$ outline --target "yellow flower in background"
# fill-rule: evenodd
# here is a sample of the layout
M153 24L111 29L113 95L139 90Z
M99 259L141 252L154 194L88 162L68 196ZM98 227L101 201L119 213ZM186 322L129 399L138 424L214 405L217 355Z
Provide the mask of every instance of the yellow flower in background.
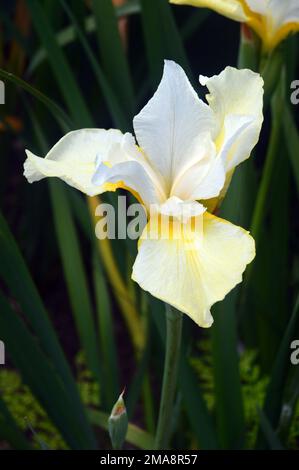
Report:
M28 151L23 172L30 183L46 177L58 177L90 196L122 188L131 191L145 207L148 217L148 223L139 241L138 254L133 267L132 278L145 290L190 316L199 326L210 327L213 321L210 311L212 305L223 298L241 279L246 266L255 257L255 243L247 231L215 216L208 212L209 201L222 195L232 173L237 165L248 158L258 140L263 118L263 80L259 75L249 70L239 70L228 67L219 75L211 78L200 77L201 84L208 87L207 104L198 98L182 68L172 61L166 61L161 82L154 96L134 119L133 124L138 146L132 133L122 134L119 130L85 129L71 132L62 138L43 159ZM188 230L182 230L180 237L175 237L171 230L168 238L161 237L161 226L166 218ZM200 233L192 229L192 222L200 220L202 229ZM155 212L150 211L154 204Z
M204 7L209 8L227 17L237 21L247 23L257 34L261 38L265 50L272 50L291 33L299 31L299 0L170 0L171 3L183 5L184 4L199 7Z

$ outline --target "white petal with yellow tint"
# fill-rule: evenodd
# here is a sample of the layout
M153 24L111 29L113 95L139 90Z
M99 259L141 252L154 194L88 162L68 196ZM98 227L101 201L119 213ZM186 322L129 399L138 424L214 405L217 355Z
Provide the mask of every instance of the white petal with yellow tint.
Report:
M214 114L217 124L217 131L215 135L215 139L217 150L217 154L221 156L225 165L227 172L231 171L237 165L249 157L258 140L263 120L263 80L260 75L247 69L239 70L228 66L225 70L218 75L210 78L204 77L200 77L201 84L207 86L210 92L206 97Z
M222 134L225 136L218 149L218 156L222 161L225 167L227 173L229 173L239 164L250 156L251 152L258 140L256 133L255 118L249 115L230 115L225 118Z
M234 20L242 22L246 22L247 17L243 8L240 0L170 0L170 3L183 5L189 5L197 7L205 7L211 9L220 14Z
M102 192L102 188L93 184L91 180L99 161L111 162L118 161L125 161L129 158L122 146L123 141L125 137L120 131L113 129L108 130L100 129L84 129L70 132L57 142L43 159L26 150L27 158L24 164L24 175L30 183L41 180L46 177L58 177L70 185L91 196L98 194Z
M269 8L272 12L279 11L279 15L282 20L283 24L290 23L299 23L299 4L298 0L288 0L284 2L280 0L270 0L269 3Z
M154 170L162 176L164 182L165 192L169 194L173 181L188 161L194 161L199 150L200 141L199 136L213 130L214 123L213 114L208 106L199 99L182 68L177 64L171 61L165 61L163 76L159 86L153 97L134 119L134 129L138 143L146 155L149 162Z
M299 20L299 5L298 0L245 0L247 4L252 11L260 14L267 17L270 23L276 28L281 26L286 23L295 22Z
M299 4L298 0L268 0L267 12L265 21L266 25L266 46L270 49L274 48L280 42L284 39L291 33L299 30ZM253 2L250 0L249 4Z
M298 0L246 0L246 2L251 11L256 13L261 16L256 16L256 20L251 23L249 22L251 25L262 38L264 47L266 50L270 50L274 48L291 33L299 30L299 4Z
M221 158L216 157L216 150L215 145L212 141L210 135L200 137L200 141L198 145L198 152L195 161L187 163L185 167L181 171L174 182L171 189L171 194L186 200L196 200L212 198L218 196L224 185L225 179L225 168Z
M213 321L210 311L213 304L221 300L242 280L242 276L247 264L251 262L255 255L255 244L253 238L245 230L226 221L218 218L205 212L202 217L202 233L194 233L191 229L186 231L179 239L172 238L164 240L160 235L160 225L155 221L151 220L147 226L140 240L138 254L133 267L132 279L138 283L144 290L148 291L154 296L168 303L188 315L201 327L210 327Z

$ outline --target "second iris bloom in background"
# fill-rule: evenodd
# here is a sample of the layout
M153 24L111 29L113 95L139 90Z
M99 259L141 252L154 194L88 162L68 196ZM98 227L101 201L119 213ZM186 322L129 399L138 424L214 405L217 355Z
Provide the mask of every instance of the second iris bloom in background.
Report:
M140 240L138 254L134 264L132 277L142 288L191 317L199 326L210 327L213 321L210 311L212 305L223 298L241 279L246 266L255 257L255 244L248 232L210 213L219 203L224 196L235 168L238 164L247 159L258 140L263 120L263 80L259 75L249 70L239 70L229 67L219 75L211 78L200 77L201 84L210 89L207 98L209 105L199 99L181 67L174 62L166 61L161 82L154 96L134 119L134 129L138 144L131 133L122 134L119 130L85 129L71 132L61 139L43 159L27 151L24 173L29 182L37 181L45 177L59 177L69 184L89 195L93 195L122 188L129 190L143 203L149 216L151 205L156 208L148 223ZM161 237L161 226L170 218L182 224L199 217L203 226L201 235L191 229L183 230L180 238L170 235L168 239Z

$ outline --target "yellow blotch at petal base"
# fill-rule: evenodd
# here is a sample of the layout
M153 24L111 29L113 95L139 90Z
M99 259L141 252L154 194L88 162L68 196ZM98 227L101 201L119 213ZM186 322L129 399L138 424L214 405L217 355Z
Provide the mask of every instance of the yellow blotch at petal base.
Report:
M212 305L224 298L226 294L242 280L242 275L246 267L253 259L255 255L255 242L248 232L239 227L205 212L202 218L202 232L196 233L187 230L179 239L172 237L165 239L160 238L160 224L156 221L151 221L140 240L138 254L133 267L132 279L138 283L144 290L148 291L154 296L168 303L189 316L201 327L210 327L213 321L210 311Z

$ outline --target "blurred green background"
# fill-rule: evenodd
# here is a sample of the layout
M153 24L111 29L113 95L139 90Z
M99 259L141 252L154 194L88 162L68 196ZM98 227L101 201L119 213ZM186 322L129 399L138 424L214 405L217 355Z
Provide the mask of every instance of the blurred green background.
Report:
M253 155L236 173L221 211L222 216L251 230L257 242L257 257L247 272L244 282L212 309L215 322L210 330L201 330L185 316L178 389L171 427L173 449L299 449L299 366L290 364L291 342L299 338L298 287L299 277L298 206L299 184L299 135L296 125L298 108L290 103L290 83L298 77L298 37L291 37L271 56L263 70L258 65L259 42L249 47L240 37L240 25L203 9L170 6L166 0L68 0L2 0L0 8L0 79L5 83L5 105L0 105L0 202L0 339L5 343L6 365L0 367L0 449L109 449L111 445L107 431L107 421L112 407L123 388L130 423L125 448L152 449L156 424L165 349L165 322L164 305L141 290L129 279L137 248L135 243L122 240L98 242L94 234L94 208L99 200L85 197L55 179L30 186L23 176L24 148L42 156L67 130L85 127L116 127L131 132L132 118L150 97L161 77L164 58L173 59L183 66L198 93L198 75L216 75L227 65L247 67L263 72L266 81L265 120L260 141ZM116 195L108 194L102 198L116 204Z

